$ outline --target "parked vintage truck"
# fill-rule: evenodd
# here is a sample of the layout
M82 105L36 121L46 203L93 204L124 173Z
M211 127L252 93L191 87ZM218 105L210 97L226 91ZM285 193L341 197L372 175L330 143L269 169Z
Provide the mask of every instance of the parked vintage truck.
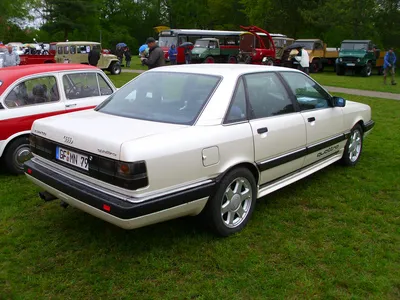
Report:
M289 38L285 35L279 34L275 34L271 33L272 41L273 39L276 50L276 53L274 65L280 66L282 65L282 61L284 54L284 52L286 48L294 43L294 39L293 38Z
M274 42L271 36L267 31L255 26L239 26L246 31L240 34L240 39L238 61L243 63L252 64L257 64L274 65L276 57L276 50Z
M53 55L37 55L23 54L25 55L20 55L20 65L43 64L46 63L55 63L55 56Z
M339 53L339 57L336 63L336 71L337 75L345 75L346 71L350 70L357 74L360 74L365 77L369 77L371 75L374 68L378 70L378 74L381 74L383 68L385 52L378 50L371 40L345 40L341 42L341 47Z
M214 38L200 38L202 39L197 39L192 50L192 63L237 63L237 56L239 51L239 47L221 46L218 39Z
M335 62L339 55L339 49L335 48L328 48L326 44L322 40L318 39L298 39L294 43L303 45L304 49L308 52L310 65L310 72L315 73L323 71L324 67L328 65L331 66L335 66ZM297 51L294 49L290 56Z

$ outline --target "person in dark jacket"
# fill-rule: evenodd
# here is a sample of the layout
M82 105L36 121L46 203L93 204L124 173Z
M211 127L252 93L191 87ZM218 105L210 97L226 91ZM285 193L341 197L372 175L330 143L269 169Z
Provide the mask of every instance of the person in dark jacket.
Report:
M148 66L148 69L152 69L157 67L164 66L165 64L164 52L163 51L156 43L155 39L151 37L149 37L146 41L147 46L148 44L149 50L149 54L148 58L142 57L141 56L142 63Z
M124 54L125 56L126 63L126 67L130 68L128 67L130 67L131 59L131 54L129 48L125 48Z
M92 49L91 49L88 55L88 60L90 65L95 66L97 66L98 62L100 58L100 53L98 49L94 48Z

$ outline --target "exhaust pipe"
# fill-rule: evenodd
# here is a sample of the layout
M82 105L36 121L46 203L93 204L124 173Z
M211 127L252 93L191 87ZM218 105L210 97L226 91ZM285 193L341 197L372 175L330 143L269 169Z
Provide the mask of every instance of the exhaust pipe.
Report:
M61 201L60 206L64 208L65 210L69 205L69 204L63 201Z
M56 197L49 193L45 191L41 192L39 192L39 197L46 202L52 201L58 198L56 198Z

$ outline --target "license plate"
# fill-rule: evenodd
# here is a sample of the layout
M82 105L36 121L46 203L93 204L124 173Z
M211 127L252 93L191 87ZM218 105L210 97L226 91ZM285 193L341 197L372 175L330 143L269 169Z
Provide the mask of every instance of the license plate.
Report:
M80 168L85 170L89 170L88 160L88 156L84 155L65 149L61 147L56 147L56 159L66 163Z
M355 66L355 64L353 63L347 63L347 66Z

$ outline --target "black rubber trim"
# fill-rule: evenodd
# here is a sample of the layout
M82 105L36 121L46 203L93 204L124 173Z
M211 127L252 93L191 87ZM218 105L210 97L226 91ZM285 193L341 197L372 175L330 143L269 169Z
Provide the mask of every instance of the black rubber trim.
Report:
M348 134L343 134L335 138L328 140L322 143L309 147L307 147L303 150L296 152L274 159L263 162L257 163L257 166L260 172L266 171L267 170L289 162L300 158L328 147L341 142L348 138Z
M375 122L372 120L369 121L363 125L363 128L364 132L368 132L369 131L375 126Z
M121 219L130 219L150 214L197 200L212 195L216 186L215 182L213 182L196 187L158 197L152 198L141 203L133 203L123 200L87 186L87 185L80 183L51 170L30 160L25 163L24 168L26 173L38 180L52 187L57 190L93 207L102 211L110 214ZM103 204L110 206L110 212L103 209ZM129 198L133 200L134 198Z

